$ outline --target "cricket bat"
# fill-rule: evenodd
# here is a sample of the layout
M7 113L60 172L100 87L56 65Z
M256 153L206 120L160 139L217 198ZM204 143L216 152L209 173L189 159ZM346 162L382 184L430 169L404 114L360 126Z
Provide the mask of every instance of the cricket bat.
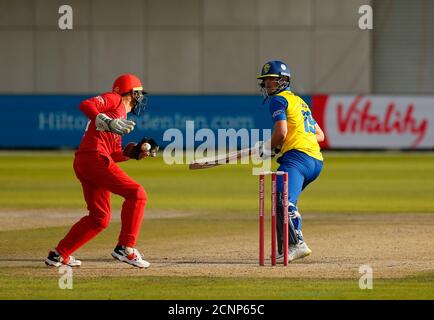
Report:
M228 164L229 163L251 155L255 152L255 148L253 147L251 148L247 148L236 151L231 152L221 155L213 156L195 160L189 163L189 169L193 170L198 169L203 169L210 168L224 164Z

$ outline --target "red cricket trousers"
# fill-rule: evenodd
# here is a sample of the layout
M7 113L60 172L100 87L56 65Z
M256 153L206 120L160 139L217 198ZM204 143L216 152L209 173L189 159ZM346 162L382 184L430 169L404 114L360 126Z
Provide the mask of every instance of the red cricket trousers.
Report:
M89 214L78 221L71 229L65 237L61 240L56 248L57 252L65 259L75 251L93 238L109 225L111 217L110 192L121 196L125 199L122 206L121 217L121 229L118 241L118 245L134 247L139 234L147 198L145 191L142 186L131 179L110 157L97 153L83 153L76 156L74 160L74 170L82 185L84 196Z

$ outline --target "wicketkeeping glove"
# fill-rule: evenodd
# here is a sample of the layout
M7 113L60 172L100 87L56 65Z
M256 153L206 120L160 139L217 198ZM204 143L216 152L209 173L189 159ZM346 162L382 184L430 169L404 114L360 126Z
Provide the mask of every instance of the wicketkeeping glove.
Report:
M154 157L156 156L159 149L158 145L153 139L149 138L144 138L138 143L130 143L125 147L123 151L123 155L130 158L135 158L133 159L139 160L147 156L150 156Z
M132 121L125 119L112 119L105 114L101 113L96 116L95 123L98 131L108 131L120 135L128 134L134 129L135 123Z

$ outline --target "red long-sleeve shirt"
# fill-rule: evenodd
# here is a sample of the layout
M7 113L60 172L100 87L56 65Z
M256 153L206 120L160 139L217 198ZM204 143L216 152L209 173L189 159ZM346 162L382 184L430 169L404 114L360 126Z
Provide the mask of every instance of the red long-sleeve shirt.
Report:
M80 109L89 119L89 123L88 124L80 145L76 153L76 155L93 152L100 153L109 156L116 162L126 161L128 158L122 155L122 139L119 135L109 132L96 130L95 119L99 113L103 113L112 119L119 118L126 119L126 111L121 96L115 93L105 93L98 96L87 99L81 102Z

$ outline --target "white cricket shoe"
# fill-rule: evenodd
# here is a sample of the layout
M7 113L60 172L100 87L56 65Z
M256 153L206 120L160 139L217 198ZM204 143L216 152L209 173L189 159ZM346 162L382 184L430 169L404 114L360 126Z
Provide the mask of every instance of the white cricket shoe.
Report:
M46 266L59 267L65 265L72 267L77 267L81 266L81 261L76 259L72 256L70 256L66 259L62 259L64 258L55 250L51 251L50 251L48 256L45 261Z
M139 268L148 268L150 265L150 263L144 260L142 254L140 254L138 250L134 248L123 246L117 246L112 253L112 257L118 260Z
M296 245L292 245L289 247L288 258L288 262L291 262L297 259L303 258L310 255L312 252L312 251L307 245L305 242L303 242Z
M303 258L311 254L312 250L309 248L305 242L303 242L296 245L289 245L288 252L288 262L291 262L297 259ZM276 261L279 263L283 263L283 253L281 254L278 253L276 257Z

